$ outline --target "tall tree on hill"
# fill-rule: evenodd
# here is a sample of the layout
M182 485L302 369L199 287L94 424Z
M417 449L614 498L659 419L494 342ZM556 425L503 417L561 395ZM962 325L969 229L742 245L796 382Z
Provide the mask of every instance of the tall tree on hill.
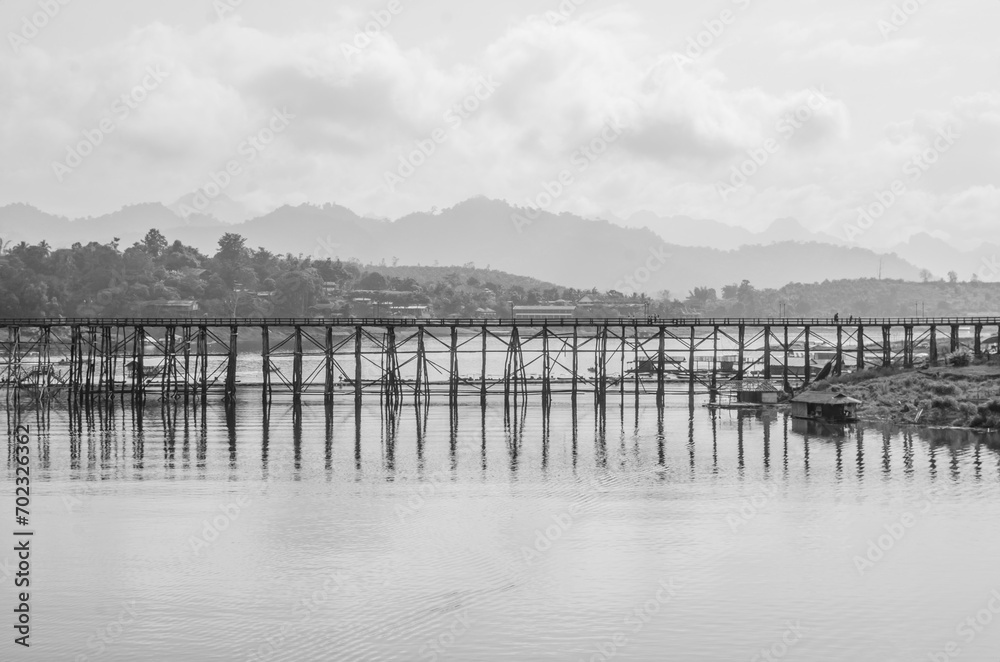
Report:
M139 245L147 254L155 258L160 256L168 246L167 240L157 229L153 228L148 231Z

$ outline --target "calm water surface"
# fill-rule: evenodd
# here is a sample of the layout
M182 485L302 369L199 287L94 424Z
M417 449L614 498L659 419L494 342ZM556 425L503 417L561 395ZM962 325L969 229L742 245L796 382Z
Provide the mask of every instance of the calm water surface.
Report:
M32 429L34 557L32 658L42 660L756 660L763 650L783 660L1000 660L1000 615L990 611L991 592L1000 589L1000 456L998 439L964 432L805 427L779 414L741 416L676 399L660 415L652 400L608 406L605 417L557 400L548 414L534 405L505 417L501 403L403 408L392 414L374 403L359 411L339 401L329 415L320 404L273 402L268 409L252 397L229 411L217 402L206 409L151 403L140 413L123 407L80 413L24 414ZM4 471L4 513L13 511L10 457ZM13 604L12 580L4 576L5 605ZM3 641L1 659L14 659L11 641Z

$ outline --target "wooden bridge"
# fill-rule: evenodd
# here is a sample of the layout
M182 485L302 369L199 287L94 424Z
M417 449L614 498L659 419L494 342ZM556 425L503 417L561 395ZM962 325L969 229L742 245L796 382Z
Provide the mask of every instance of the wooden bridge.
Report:
M257 389L267 398L276 393L354 398L358 404L367 396L389 401L445 395L450 399L503 393L505 403L524 401L529 394L539 394L545 404L557 393L592 396L599 406L613 393L623 397L654 393L661 402L667 392L716 394L748 379L771 381L785 390L808 384L825 365L831 373L875 367L938 363L945 353L964 349L980 357L1000 336L1000 317L954 318L686 318L680 319L636 318L441 319L276 319L242 318L16 319L0 320L0 384L9 403L67 395L74 400L126 395L141 399L150 394L183 400L219 393L233 399L240 390Z

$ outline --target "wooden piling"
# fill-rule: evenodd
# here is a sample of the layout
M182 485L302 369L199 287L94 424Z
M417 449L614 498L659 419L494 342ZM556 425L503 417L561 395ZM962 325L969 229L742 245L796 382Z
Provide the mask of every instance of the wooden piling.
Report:
M857 338L856 361L856 369L860 371L865 369L865 333L863 324L857 327Z
M578 392L579 370L578 354L579 350L578 345L578 328L574 325L572 337L571 359L572 363L572 377L571 396L572 404L575 408Z
M183 354L184 360L184 378L183 397L186 406L188 403L191 390L191 356L192 328L188 325L184 325L182 329Z
M746 333L746 325L740 322L738 329L738 348L736 381L741 382L744 380L745 374L745 367Z
M550 362L549 339L548 326L543 324L542 331L542 359L543 363L542 386L542 403L543 407L549 406L550 390L551 386L550 381Z
M689 393L693 394L695 386L695 328L692 324L690 327L688 352L689 370Z
M329 405L332 401L336 379L333 327L330 325L325 326L324 387L324 397ZM330 439L332 435L332 429L331 427L326 438ZM327 408L327 416L329 422L329 408Z
M482 338L481 339L481 365L480 388L480 398L482 406L485 407L487 394L487 376L488 336L487 327L484 325L481 329Z
M843 328L839 323L836 328L836 348L835 363L833 371L836 376L842 375L843 361L843 352L844 348L843 343Z
M891 326L886 325L882 325L882 336L883 340L882 345L883 360L882 363L884 368L889 368L892 364Z
M202 397L203 405L207 399L208 385L208 330L206 326L198 326L198 340L197 353L200 360L199 389Z
M665 392L665 370L666 366L665 345L666 327L661 325L659 328L658 341L657 370L657 400L658 406L662 407L664 402Z
M362 337L363 331L361 326L355 326L355 366L354 385L355 401L356 407L360 407L362 400Z
M772 352L771 347L771 328L769 325L765 325L763 331L764 348L763 353L763 371L765 380L772 380L771 359Z
M458 354L458 330L456 325L452 325L450 329L450 341L449 354L450 358L449 377L449 398L452 405L456 405L459 393L460 377Z
M272 394L271 371L270 327L266 323L261 325L261 354L262 376L262 394L265 399L269 398Z
M228 350L227 371L225 386L225 396L227 400L235 399L236 391L237 361L238 357L238 339L239 327L235 325L230 325L230 337Z
M914 362L914 327L911 325L904 325L904 355L903 360L904 364L904 368L909 369L913 368Z
M711 375L711 388L710 401L715 402L717 395L718 350L719 332L719 326L713 326L713 347Z

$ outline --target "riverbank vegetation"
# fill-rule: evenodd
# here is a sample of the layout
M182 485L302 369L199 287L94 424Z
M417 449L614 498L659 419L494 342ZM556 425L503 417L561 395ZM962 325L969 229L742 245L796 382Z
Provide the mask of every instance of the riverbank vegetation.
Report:
M866 370L832 378L814 385L815 390L830 390L841 392L862 402L857 412L861 420L937 426L1000 429L1000 363L994 361L911 370L896 368L883 368Z

